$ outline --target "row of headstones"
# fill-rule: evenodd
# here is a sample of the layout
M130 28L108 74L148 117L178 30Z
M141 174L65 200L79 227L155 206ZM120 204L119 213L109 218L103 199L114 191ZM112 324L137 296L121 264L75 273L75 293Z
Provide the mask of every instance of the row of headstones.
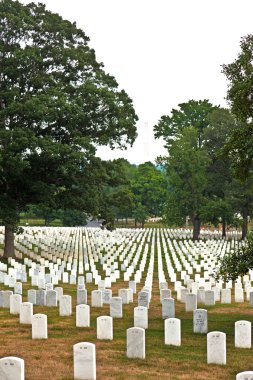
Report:
M66 281L68 280L64 278L65 282ZM66 273L65 276L66 278Z
M73 345L74 369L74 380L96 380L96 349L95 344L87 342L81 342ZM15 357L5 357L0 360L0 376L1 380L25 380L25 367L23 359ZM138 328L129 328L127 331L127 356L130 358L138 358L145 359L145 330ZM223 339L223 347L225 343L225 337L219 332L212 332L210 336L208 336L208 344L207 349L208 363L213 363L213 354L216 348L218 339ZM253 371L247 371L236 374L236 380L253 380ZM220 350L215 353L215 358L219 356ZM227 364L223 362L218 364ZM138 345L141 340L142 344Z

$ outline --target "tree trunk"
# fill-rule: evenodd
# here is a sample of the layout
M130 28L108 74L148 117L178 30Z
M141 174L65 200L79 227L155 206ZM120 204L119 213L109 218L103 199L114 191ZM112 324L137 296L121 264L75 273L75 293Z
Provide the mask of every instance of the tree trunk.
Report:
M4 253L3 257L5 258L9 258L9 257L13 258L15 257L14 246L14 237L13 226L9 225L5 225L5 240L4 249Z
M246 206L243 210L243 216L242 214L243 218L242 231L242 239L243 241L246 237L248 232L248 211Z
M137 220L135 218L135 228L137 228Z
M225 220L222 220L222 238L226 238L226 224Z
M195 215L193 218L193 239L194 241L199 239L200 229L200 219L198 215Z

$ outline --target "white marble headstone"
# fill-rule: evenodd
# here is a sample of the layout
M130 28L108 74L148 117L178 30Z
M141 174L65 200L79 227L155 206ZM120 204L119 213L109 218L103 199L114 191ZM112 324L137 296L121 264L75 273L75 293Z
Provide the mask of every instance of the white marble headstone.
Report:
M210 364L218 364L225 365L226 363L226 334L222 332L216 331L207 334L207 363Z
M101 316L97 318L97 339L104 340L113 340L113 318L110 316Z
M34 314L32 317L32 339L46 339L48 338L47 325L47 315L43 314Z
M169 345L180 346L181 346L181 320L180 320L176 318L169 318L165 320L164 323L165 329L164 327L165 335L165 344Z
M145 330L142 328L137 327L133 327L128 329L127 330L127 357L130 358L136 358L145 359Z
M20 358L14 357L5 357L0 359L0 379L3 380L25 380L25 375L24 360Z
M74 364L74 379L77 380L96 380L96 359L95 344L86 342L80 342L82 343L78 343L73 346Z

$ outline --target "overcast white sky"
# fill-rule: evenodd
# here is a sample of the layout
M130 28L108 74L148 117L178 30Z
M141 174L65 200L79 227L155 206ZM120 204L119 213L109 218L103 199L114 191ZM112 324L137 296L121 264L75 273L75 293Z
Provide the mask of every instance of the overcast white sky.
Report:
M221 64L233 62L239 52L240 37L253 33L252 17L253 13L253 0L41 0L49 10L56 12L68 20L77 22L78 27L82 28L90 38L90 47L95 49L98 61L102 61L105 66L105 71L115 76L121 89L123 87L133 100L135 109L139 117L138 128L138 137L133 147L125 151L112 151L107 148L100 149L99 154L104 159L123 157L134 163L140 163L149 160L154 160L156 156L164 153L162 141L154 141L152 129L162 115L167 114L180 103L185 102L191 99L198 100L208 99L216 105L226 106L225 100L227 85L225 77L221 72ZM31 1L21 0L26 4Z

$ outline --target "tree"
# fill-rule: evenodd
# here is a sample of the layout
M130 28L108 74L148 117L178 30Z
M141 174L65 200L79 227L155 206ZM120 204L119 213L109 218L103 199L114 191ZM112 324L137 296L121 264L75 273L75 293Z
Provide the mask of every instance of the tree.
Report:
M233 113L241 124L227 143L223 154L229 155L230 158L237 177L243 180L252 172L253 156L253 72L253 67L252 63L253 51L253 35L247 35L241 39L240 45L241 49L235 61L230 64L223 65L223 72L229 81L227 97Z
M141 227L144 228L144 224L147 218L148 214L145 206L140 203L137 203L135 206L133 213L133 216L135 220L135 227L137 227L137 223L141 223Z
M230 253L226 254L221 258L218 269L215 271L214 276L216 280L221 279L226 282L230 280L234 281L240 276L247 274L249 270L253 268L253 234L250 233L246 242L241 245L234 250L231 250Z
M222 224L222 237L226 237L226 226L228 223L232 223L233 219L233 210L231 204L223 199L219 198L215 198L217 199L208 199L205 204L201 207L200 213L201 219L205 222L210 222L215 226L217 227L221 222Z
M231 204L231 196L230 198L231 184L233 181L231 170L231 161L228 157L220 155L222 148L237 126L235 119L229 110L222 108L216 108L207 117L210 125L205 130L203 134L203 146L207 151L210 158L210 164L207 169L207 186L205 194L208 199L201 211L202 219L217 226L221 221L222 225L222 236L226 238L226 225L232 222L233 218L233 208Z
M169 188L166 215L166 222L170 225L183 225L186 216L190 216L193 226L193 239L196 240L199 236L201 220L201 208L205 202L205 192L207 181L206 171L210 161L207 152L202 148L198 148L198 132L194 127L183 129L181 138L172 142L170 150L170 154L167 165L167 169Z
M203 138L204 132L209 126L208 114L219 107L214 106L207 100L191 100L186 103L179 104L179 110L172 109L171 116L162 116L157 125L154 126L155 134L156 138L163 137L165 141L169 156L167 161L168 165L169 190L166 217L167 223L172 224L176 223L183 224L186 216L190 216L193 224L193 238L198 239L200 228L200 211L204 198L205 189L207 182L206 175L206 171L209 161L208 155L203 148ZM159 159L164 161L164 157Z
M62 214L62 218L63 226L85 226L87 222L87 215L83 212L78 210L72 209L65 209Z
M136 123L137 119L131 100L124 90L119 91L116 80L104 72L102 64L96 61L95 53L88 45L88 38L82 30L78 29L74 23L64 20L58 15L47 11L44 5L31 3L26 6L10 0L1 0L0 5L0 189L0 216L5 226L5 242L4 257L14 256L14 234L18 221L20 212L29 204L47 204L48 200L54 199L58 207L83 209L89 211L98 205L93 201L94 189L101 187L105 173L104 164L95 156L96 146L108 144L112 147L119 146L123 148L132 143L136 136Z
M197 101L193 100L189 100L187 103L183 103L178 105L179 109L172 109L170 117L166 115L162 116L157 125L154 126L155 136L156 138L163 137L166 143L166 147L169 149L174 140L180 137L184 129L190 127L195 127L198 132L198 147L200 148L202 144L202 135L205 128L210 124L207 117L210 112L216 108L207 100L201 100Z
M223 65L223 72L226 76L230 83L228 87L227 99L231 107L232 112L235 114L238 119L244 122L252 121L253 115L253 68L252 64L253 50L253 35L247 35L241 39L241 43L240 44L241 50L237 57L235 61L230 64Z
M157 169L155 165L149 161L145 163L141 164L136 168L134 176L131 182L131 189L135 196L135 200L136 204L140 203L141 205L145 207L146 211L149 216L163 216L164 208L166 200L167 188L167 182L166 177L164 171Z

